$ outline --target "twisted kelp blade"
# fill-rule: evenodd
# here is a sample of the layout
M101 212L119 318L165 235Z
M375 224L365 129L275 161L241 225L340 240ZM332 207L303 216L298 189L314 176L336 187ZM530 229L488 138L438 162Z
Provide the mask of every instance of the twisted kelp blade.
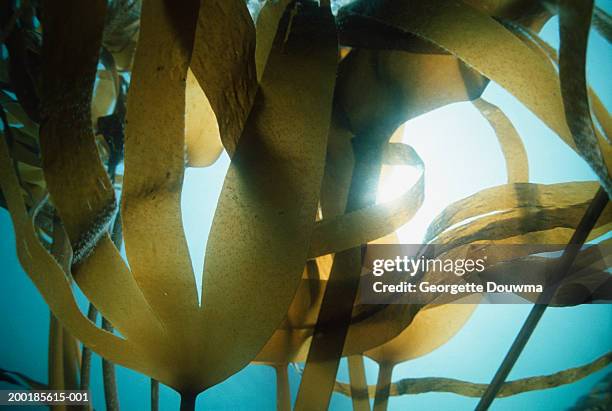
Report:
M601 185L590 204L581 218L573 235L563 252L555 268L551 282L553 286L547 288L539 296L513 342L511 346L476 407L477 411L487 411L529 340L548 306L547 299L553 297L562 281L571 269L579 250L583 246L595 224L609 202L609 197Z
M586 78L586 57L588 37L593 7L593 0L580 2L566 1L560 1L560 8L559 24L560 36L559 72L566 119L577 148L579 152L591 166L601 181L608 194L612 196L612 181L610 177L612 168L612 146L607 142L597 138L591 117Z
M597 182L571 182L567 183L546 184L524 183L506 184L485 189L449 205L432 221L425 236L425 242L431 242L439 235L450 227L472 218L500 211L532 207L547 208L555 207L562 208L578 205L586 206L589 202L591 195L597 188Z
M540 244L540 240L546 239L533 231L543 230L547 228L564 227L573 228L577 225L580 213L587 205L580 200L576 200L577 204L569 204L558 207L544 207L543 209L521 208L509 212L507 217L500 219L496 214L473 221L457 228L457 232L450 230L448 235L455 240L453 245L446 247L435 247L439 253L466 253L461 247L467 247L476 242L502 242L507 241L518 244L526 244L531 243ZM364 341L371 342L375 340L381 341L378 345L393 338L410 323L421 307L416 305L391 304L393 305L365 306L355 308L344 348L344 354L367 351L370 347L364 346ZM610 226L604 221L609 221L611 217L601 218L599 235L608 231ZM420 301L423 305L435 302L433 296L428 296ZM559 191L555 194L557 199L563 198L563 191ZM488 199L482 199L484 205L496 196L492 196ZM566 235L565 231L558 233L555 229L556 236ZM588 190L581 189L586 196L590 195ZM540 219L550 220L546 223L538 223ZM591 238L597 237L595 232ZM551 199L553 203L559 200Z
M473 100L473 104L481 113L486 119L494 130L500 145L506 163L507 179L508 183L529 182L529 168L526 150L522 141L512 123L498 107L482 98Z
M298 286L306 260L310 238L315 219L324 164L338 54L333 17L329 10L312 5L294 17L289 34L285 42L285 30L279 30L252 110L229 169L219 201L207 247L203 277L201 321L203 338L200 342L206 372L204 384L210 386L232 374L253 359L282 321ZM286 29L289 17L286 13L282 26Z
M15 232L18 257L24 269L34 283L54 314L69 331L81 341L103 356L124 365L143 372L149 371L150 367L138 365L144 363L143 359L129 342L99 329L82 314L76 304L67 276L55 260L47 251L37 238L32 222L27 213L19 184L8 153L7 144L3 139L0 143L0 184L11 214Z
M105 6L105 1L97 2L95 8L77 1L66 0L61 8L56 2L45 8L45 43L43 51L51 56L44 64L43 122L40 138L42 162L49 192L70 240L77 265L73 267L74 278L93 304L127 337L149 335L149 330L159 331L159 327L148 306L130 273L107 233L108 225L115 212L115 200L114 189L102 164L91 128L90 104L95 77ZM66 71L65 61L68 51L71 59L79 62ZM69 9L72 13L68 19L64 14L64 9ZM79 50L79 54L73 54L72 48ZM83 24L91 19L90 24Z
M422 172L417 182L396 199L385 203L368 206L339 216L327 218L317 222L313 232L309 254L310 258L341 251L362 245L390 234L410 220L422 205L424 198L424 165L421 159L411 146L400 143L393 143L386 146L383 155L383 163L393 165L413 165L418 167Z
M575 227L586 207L583 203L566 207L529 207L501 212L491 216L482 217L471 224L459 227L444 233L435 239L440 245L437 249L441 252L463 245L482 240L498 240L519 235L526 232L541 231L559 227ZM612 207L608 207L595 227L599 227L612 221Z
M565 143L575 150L575 145L565 119L558 78L552 66L494 19L464 3L441 0L426 2L387 0L381 2L375 7L364 7L359 3L354 7L345 7L342 18L348 18L352 14L363 15L395 28L416 34L447 50L465 62L472 68L504 87L558 134ZM589 164L595 168L596 164Z
M191 64L191 69L207 97L218 121L220 136L224 146L230 155L234 153L251 109L257 88L257 80L255 64L255 27L244 0L204 0L200 9Z
M43 67L42 114L40 141L43 165L52 200L57 207L60 217L65 220L64 225L73 246L75 263L86 257L106 230L116 208L113 189L98 156L91 125L91 103L107 2L99 0L87 5L79 1L65 0L60 2L47 2L44 7L43 22L45 26L43 51L44 63ZM80 203L73 201L75 197L89 199L92 203L90 207L82 207ZM69 157L61 157L66 150L73 150L81 155L71 161ZM88 173L82 174L82 165L87 165ZM67 60L77 61L79 64L66 65ZM60 191L55 188L66 187Z
M504 383L497 395L498 398L507 397L531 391L553 388L573 383L594 373L608 366L612 361L612 353L607 353L590 363L548 375L523 378ZM428 377L430 378L408 378L393 382L390 386L390 395L395 396L441 392L453 393L468 397L481 397L488 384L481 384L447 378ZM346 396L350 396L350 387L346 383L336 382L334 391ZM368 389L369 397L374 398L376 386L370 385Z
M325 172L321 191L320 206L323 219L328 223L333 220L342 221L336 217L343 216L346 205L354 164L354 156L351 141L353 135L346 127L342 120L341 110L336 106L333 114L328 143ZM387 170L384 166L395 165L403 165L420 166L418 155L407 146L398 148L391 144L383 149L383 159L385 163L381 171L381 180ZM318 278L328 279L333 261L333 255L329 254L316 258L318 269ZM397 129L389 139L392 144L403 140L404 126ZM311 245L311 254L317 254L312 250L317 246L314 233ZM378 206L365 208L372 211ZM385 232L379 239L384 239ZM381 206L386 207L389 203Z
M610 244L601 244L596 247L591 247L581 251L576 260L576 264L570 271L559 287L559 291L550 302L550 305L563 307L586 303L598 300L610 302L612 298L612 293L606 292L605 285L612 280L612 276L607 271L606 260L610 255ZM560 258L553 259L535 256L527 256L500 263L489 268L478 277L483 281L493 281L499 284L511 284L535 282L542 284L549 284L551 262ZM536 302L539 297L538 293L516 293L527 301Z
M559 65L557 51L537 34L532 31L528 28L519 25L511 24L507 26L518 36L535 51L550 59L557 69ZM597 134L598 141L606 140L610 143L610 136L612 136L612 118L596 92L589 86L588 91L589 100L592 111L603 131L604 136L599 136L599 131L596 127L593 131ZM602 145L605 152L606 147Z
M172 354L179 362L174 370L177 374L191 362L186 357L193 349L199 305L196 285L181 217L180 198L184 172L185 134L185 83L196 26L196 17L201 3L197 0L184 1L178 6L166 0L145 0L142 7L140 36L135 58L127 105L127 120L125 150L125 168L121 209L126 252L132 273L147 300L166 328L172 335L181 350Z
M218 100L217 113L222 116L225 112L238 116L246 116L250 110L257 85L253 83L251 63L252 57L252 24L244 18L244 7L238 1L229 3L206 2L206 7L220 10L227 7L238 10L237 15L242 16L237 24L235 18L227 22L227 27L232 27L236 24L243 29L230 31L231 35L218 36L207 36L209 29L201 29L197 34L196 40L200 41L194 51L195 55L191 65L197 70L201 70L201 81L208 85L208 93ZM189 166L196 167L209 166L220 154L223 147L221 140L219 123L209 100L190 69L187 79L186 137L188 162ZM255 61L258 81L260 81L277 31L279 21L290 1L266 2L259 15L256 26ZM242 53L235 56L228 56L226 42L239 42L238 35L242 35L249 39L241 48ZM241 133L241 126L230 122L221 129L227 134L229 153L233 154L231 133ZM239 92L234 97L223 88L228 80ZM225 26L217 20L217 15L207 15L204 19L215 21L214 26ZM218 61L211 59L212 51L216 52L226 64L219 66ZM245 104L234 109L227 108L224 104ZM224 18L232 18L231 14L222 14ZM227 76L237 76L238 80L231 79ZM229 68L231 72L223 71Z
M435 109L455 102L470 100L479 96L488 83L487 79L468 67L454 56L450 55L411 53L402 51L354 49L341 62L336 93L336 104L346 127L356 135L368 134L384 138L391 134L402 124L411 119Z

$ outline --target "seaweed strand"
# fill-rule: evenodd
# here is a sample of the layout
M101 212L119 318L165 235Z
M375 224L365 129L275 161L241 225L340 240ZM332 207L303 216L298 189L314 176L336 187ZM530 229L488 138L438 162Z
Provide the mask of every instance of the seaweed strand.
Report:
M107 411L119 411L119 402L117 388L115 368L114 363L102 357L102 365L103 381L106 405ZM115 218L111 231L111 238L115 246L119 249L121 248L122 238L122 232L120 212L118 212ZM104 317L102 317L102 329L111 333L113 333L114 329L111 323Z
M609 201L606 191L600 186L593 200L590 204L560 259L557 273L550 287L541 293L503 361L477 406L475 411L483 411L488 409L520 355L548 306L545 301L551 301L561 282L570 270L579 251Z
M195 406L197 395L198 394L188 393L181 393L180 407L180 411L195 411Z
M354 355L348 357L348 363L350 383L350 390L352 403L354 411L370 411L370 405L367 393L368 388L366 379L364 363L362 355Z
M388 406L388 402L390 394L390 390L392 374L394 366L392 363L382 363L380 365L377 383L376 388L376 392L374 404L374 411L386 411Z
M90 348L83 344L82 351L82 358L80 376L80 390L89 390L90 383L91 377L91 362L92 352ZM91 322L95 324L97 320L98 312L96 308L90 302L88 310L87 317Z
M150 381L151 387L150 385L151 393L151 411L158 411L159 409L159 382L156 380L151 378Z
M571 368L548 375L529 377L506 382L501 387L496 396L498 398L508 397L532 391L554 388L576 382L609 366L612 362L612 352L609 352L587 364L575 368ZM449 378L435 377L428 377L424 378L406 378L390 384L389 396L395 396L410 395L437 392L452 393L467 397L478 397L482 396L488 385ZM349 384L337 381L333 391L346 396L355 396ZM376 396L376 386L370 385L368 389L368 396L366 397L365 392L358 394L363 398L371 398Z

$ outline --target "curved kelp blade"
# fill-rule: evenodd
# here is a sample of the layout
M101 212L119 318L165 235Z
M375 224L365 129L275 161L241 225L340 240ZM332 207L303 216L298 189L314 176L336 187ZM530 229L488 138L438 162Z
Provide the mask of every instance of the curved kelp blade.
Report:
M172 354L183 361L175 367L188 367L191 361L184 356L194 348L188 344L193 342L199 305L194 275L182 224L180 201L185 161L185 82L192 49L199 1L193 0L172 4L166 0L145 0L142 9L140 34L128 98L125 150L125 169L121 212L127 257L133 274L145 297L168 331L183 350Z
M513 24L508 26L512 31L534 50L550 60L558 70L559 66L559 59L557 51L537 34L525 27ZM599 136L599 130L594 127L594 131L600 143L605 141L609 142L612 135L612 118L601 100L592 88L588 86L588 93L590 105L592 112L602 129L604 136ZM602 144L603 150L606 151L606 146Z
M202 362L207 372L205 385L209 386L225 378L251 361L281 322L297 289L306 260L315 218L325 159L325 150L331 115L332 98L338 55L334 21L329 8L306 8L294 18L287 38L284 31L279 29L256 99L225 180L207 246L202 289ZM282 27L287 27L289 17L286 13Z
M18 256L23 268L36 286L54 314L67 329L82 342L106 358L113 361L143 372L151 371L145 367L141 367L142 358L131 343L99 329L82 314L77 305L67 276L60 266L39 241L31 220L27 213L17 178L14 171L6 143L3 139L0 143L0 184L10 212L14 227Z
M397 364L423 356L435 350L452 339L467 322L474 311L480 298L479 296L474 296L460 304L448 304L427 306L418 312L411 323L400 335L380 346L366 352L365 355L380 363Z
M379 369L374 406L374 411L383 411L387 409L393 367L399 363L422 356L438 348L447 342L462 328L476 308L476 304L448 304L440 306L427 307L419 311L410 324L401 334L381 346L369 351L364 354L379 363ZM470 298L475 302L479 299L479 295Z
M560 38L559 71L563 101L567 122L578 150L591 166L601 181L609 196L612 196L612 182L611 178L612 162L612 146L606 141L598 140L591 117L586 79L586 60L587 44L593 6L593 1L588 0L577 2L564 0L560 2Z
M575 204L570 206L536 207L528 207L509 210L480 218L468 225L464 225L452 230L447 231L436 238L436 242L440 243L439 251L446 250L476 241L483 240L499 240L514 236L520 235L526 232L542 231L560 227L571 228L576 226L582 214L588 206L584 204ZM612 215L612 207L608 206L595 227L599 227L611 221Z
M574 183L545 186L522 184L508 185L486 190L467 199L453 204L438 217L435 226L444 233L435 239L436 244L444 244L435 248L439 256L454 254L465 255L467 247L473 244L491 243L510 244L554 244L568 238L577 225L581 215L589 202L590 188L596 191L597 183ZM386 306L367 306L355 307L352 321L344 348L344 355L362 352L393 338L410 323L422 307L418 305L391 304ZM590 238L595 238L603 233L609 231L612 207L608 207ZM532 194L526 196L520 203L522 187L528 187ZM436 302L432 297L417 300L423 305ZM538 207L538 196L532 193L539 188L543 191L541 203ZM499 206L504 211L498 214L487 214ZM458 214L456 210L471 210L473 207L477 211ZM437 231L432 226L428 233ZM379 344L366 345L379 340ZM476 215L483 217L473 220ZM499 202L495 203L495 198L500 198ZM508 258L517 257L511 254ZM513 195L516 188L520 189ZM489 202L492 206L486 207Z
M597 182L571 182L547 185L543 184L525 183L507 184L482 190L470 196L453 203L445 208L432 222L428 228L425 238L425 242L431 242L444 231L453 226L469 219L494 213L508 210L533 207L538 208L562 208L577 205L586 206L591 198L590 194L597 190Z
M481 98L473 100L473 104L487 120L495 132L505 159L508 183L529 182L529 168L526 150L521 138L511 122L501 109L493 104Z
M43 21L45 25L43 52L44 62L43 68L42 115L40 134L41 156L46 179L52 199L57 208L73 247L75 263L83 260L91 251L99 239L106 231L116 208L114 192L98 155L93 134L90 116L92 95L107 2L99 0L86 5L78 1L64 0L60 2L48 2L44 8ZM83 198L90 201L90 207L82 207L73 197ZM64 154L67 150L79 155L74 158ZM68 71L66 64L67 60L75 61Z
M336 90L336 105L343 111L338 115L345 118L345 126L355 135L387 136L392 133L402 124L411 119L443 106L456 102L470 100L479 97L488 83L487 79L452 55L413 53L405 51L354 49L341 62Z
M381 2L375 7L369 7L361 2L355 5L343 8L343 19L355 14L387 25L396 29L415 34L446 50L483 75L504 87L561 137L563 141L576 151L576 145L566 122L558 77L549 61L543 58L493 18L464 3L447 0L437 0L425 2L413 1L386 0ZM597 171L597 164L588 162Z
M233 154L252 106L257 88L255 61L255 29L245 1L241 0L203 0L200 9L191 64L191 69L206 95L217 118L221 140L229 155Z
M78 1L65 0L65 7L59 7L57 3L45 7L45 43L43 51L47 57L43 68L44 92L42 102L44 107L40 138L42 162L49 192L72 245L75 265L73 269L74 278L93 304L127 337L143 334L146 328L157 329L149 307L108 235L108 225L116 210L114 190L100 160L92 131L90 116L90 104L95 76L106 2L99 1L90 6ZM65 59L76 61L71 70L66 70ZM70 10L73 14L67 19L63 10Z
M385 236L393 232L411 219L421 206L424 198L424 166L421 159L411 146L400 143L392 143L387 146L383 155L383 163L390 165L409 165L418 167L422 172L417 182L396 199L386 203L378 204L363 208L335 217L326 218L316 223L312 238L309 254L309 258L342 251L350 248L357 247Z

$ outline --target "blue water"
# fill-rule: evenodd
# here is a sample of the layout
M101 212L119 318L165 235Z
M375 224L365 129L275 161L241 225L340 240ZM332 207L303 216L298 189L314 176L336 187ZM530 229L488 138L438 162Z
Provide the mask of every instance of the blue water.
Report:
M431 217L451 202L489 186L503 184L506 178L501 152L488 125L469 104L454 104L416 119L407 126L406 136L427 164L427 198L424 209L405 230L418 239ZM47 345L49 312L41 297L20 267L16 258L11 224L6 210L0 210L0 270L3 285L0 289L0 322L2 329L0 351L0 367L22 372L43 382L47 380ZM396 367L392 378L443 376L476 382L488 382L497 368L530 309L528 305L495 306L482 304L476 311L465 327L448 343L432 353ZM508 379L547 374L587 363L612 349L612 305L589 305L570 308L552 308L548 310ZM492 83L484 97L503 108L523 137L529 156L531 181L542 183L596 179L589 168L532 114L501 88ZM195 271L200 274L204 256L203 252L216 201L229 160L224 156L212 168L187 171L183 199L183 214ZM275 410L275 378L273 370L265 366L250 366L198 397L198 409L215 410ZM495 401L491 410L562 410L572 405L606 374L612 371L611 366L577 382L553 389L527 393ZM612 65L611 48L594 31L591 36L587 69L590 82L608 108L612 103L612 89L609 82ZM478 400L451 394L433 393L391 398L388 410L472 410ZM122 367L116 367L121 407L125 410L149 410L149 379ZM94 355L92 367L92 382L94 405L97 410L104 410L100 358ZM160 390L161 410L178 410L179 396L163 385ZM334 394L330 410L351 410L350 399ZM542 36L557 45L557 24L554 19L545 26ZM366 359L367 378L370 385L376 382L377 364ZM292 393L295 398L299 382L299 373L291 366L289 372ZM339 380L348 381L347 365L343 359L338 375ZM608 11L612 8L612 1L597 2ZM80 296L81 307L86 310L86 300ZM11 387L0 383L0 389Z

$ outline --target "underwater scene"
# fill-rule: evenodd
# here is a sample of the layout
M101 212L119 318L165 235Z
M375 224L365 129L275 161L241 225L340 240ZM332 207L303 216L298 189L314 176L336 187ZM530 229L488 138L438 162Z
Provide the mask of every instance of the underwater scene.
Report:
M0 325L0 410L92 410L463 411L612 411L612 117L612 0L0 0Z

